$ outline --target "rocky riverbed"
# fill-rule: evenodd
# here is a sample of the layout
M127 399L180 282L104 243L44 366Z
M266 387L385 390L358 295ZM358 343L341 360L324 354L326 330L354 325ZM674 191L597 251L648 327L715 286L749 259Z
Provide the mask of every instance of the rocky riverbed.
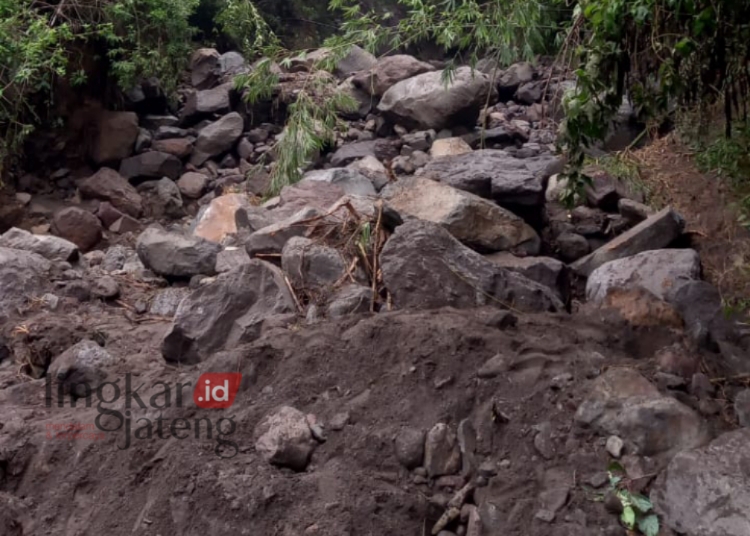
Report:
M750 535L750 389L750 334L746 325L724 315L718 291L702 278L701 260L684 229L687 217L668 207L655 211L634 183L591 168L592 185L574 210L560 205L562 159L555 154L555 120L561 92L570 82L550 68L520 63L498 72L489 64L459 68L448 87L441 82L441 66L401 54L378 59L356 48L329 77L359 103L332 145L310 165L301 181L265 198L284 115L309 73L313 53L279 70L279 86L270 101L248 106L232 79L252 67L238 53L201 49L195 52L176 109L149 83L130 92L125 112L82 107L69 121L84 131L38 137L39 155L7 190L0 211L0 533L11 535L135 534L362 535L624 535L607 470L614 459L624 466L628 490L650 496L665 534L744 536ZM230 407L206 408L197 382L205 374L240 374ZM613 140L629 127L625 116L611 128Z

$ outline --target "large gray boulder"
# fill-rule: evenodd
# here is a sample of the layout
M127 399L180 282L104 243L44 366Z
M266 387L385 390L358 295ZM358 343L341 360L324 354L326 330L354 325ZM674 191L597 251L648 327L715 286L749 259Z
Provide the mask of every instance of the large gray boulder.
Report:
M550 288L557 293L559 297L564 299L568 296L570 283L567 269L564 263L554 258L539 256L518 257L508 252L499 252L485 257L495 264L504 268L520 274Z
M546 179L560 168L560 160L550 155L519 159L502 150L485 149L464 154L432 159L423 169L421 175L486 198L490 198L504 206L517 206L530 207L541 206L544 201L544 187Z
M250 342L259 336L262 322L270 316L295 312L295 302L288 288L281 270L270 264L259 260L252 260L246 264L220 275L212 282L194 291L180 303L172 326L162 343L162 354L167 361L192 364L204 360L216 351L232 348L240 344Z
M669 206L626 232L622 234L595 251L570 265L576 272L584 276L588 276L595 270L607 262L635 255L644 251L661 249L666 247L681 235L685 225L684 219Z
M488 76L468 67L460 67L454 72L452 81L446 86L442 79L443 71L427 72L399 82L385 92L378 108L388 119L409 128L432 129L439 130L459 125L475 126L480 111L494 91Z
M704 448L682 452L675 456L664 473L658 478L651 492L651 499L664 524L676 532L688 536L745 536L750 534L750 462L750 429L746 428L724 434Z
M51 231L60 237L73 243L82 251L86 252L93 248L102 238L102 229L100 219L95 215L88 211L78 207L71 206L55 212L52 223Z
M293 284L297 287L313 290L323 287L329 287L341 279L346 274L347 264L344 258L337 249L317 243L310 239L302 237L292 237L284 246L281 259L283 269Z
M347 78L355 73L369 69L376 64L376 58L369 52L356 45L352 45L345 56L332 65L332 72L338 77L342 79ZM293 59L292 64L293 69L300 68L303 70L308 70L315 66L329 67L325 64L331 59L332 50L325 48L321 48L310 53Z
M218 77L218 72L220 68L220 56L217 50L210 48L201 48L194 51L190 60L191 82L192 86L201 89L206 89L212 86Z
M629 452L639 456L662 456L670 457L681 451L702 446L709 440L708 428L702 418L691 409L671 397L662 395L654 386L634 369L624 368L611 368L592 383L589 394L579 407L576 414L576 420L579 424L594 428L603 434L616 435L624 441Z
M135 188L122 176L115 170L108 168L102 168L94 174L78 184L79 191L83 197L106 201L122 212L137 218L142 210L142 198Z
M406 220L415 218L440 224L456 238L470 247L485 251L498 251L515 250L533 255L538 253L540 248L540 239L536 232L518 216L492 202L475 195L429 179L418 177L402 179L386 187L381 193L382 197L387 200L390 207L399 213L402 219Z
M169 277L184 278L199 274L210 275L214 274L217 254L222 249L220 245L194 236L187 236L179 233L166 231L156 227L150 227L139 236L136 247L137 254L143 264L157 274Z
M7 248L11 248L36 253L49 260L58 261L73 261L77 259L79 255L78 247L73 243L60 237L48 235L35 235L27 231L16 228L11 228L0 237L0 247Z
M171 154L155 151L150 151L122 160L119 170L119 174L129 180L133 180L160 179L165 177L175 180L179 177L182 169L182 164L178 158Z
M369 156L373 156L382 161L390 160L394 158L398 155L398 150L390 141L382 139L376 139L357 142L344 145L335 152L331 158L331 164L336 167L345 166L355 161Z
M288 240L296 236L304 236L310 228L309 219L321 216L321 212L314 208L305 208L288 218L276 223L262 228L252 233L245 242L245 248L248 254L252 257L265 254L276 254L281 253Z
M376 191L371 180L366 176L356 170L349 168L332 168L330 169L310 171L304 175L302 181L308 181L323 182L339 186L345 194L358 195L362 196L375 195Z
M551 290L520 275L497 266L480 255L462 244L440 225L430 222L415 220L399 226L383 248L380 261L384 282L397 308L428 309L450 306L461 308L468 308L485 305L507 306L526 311L563 311L564 305Z
M0 247L0 318L6 317L17 307L24 304L29 298L43 293L52 265L48 260L38 254L22 250Z
M132 112L103 111L99 117L96 126L96 135L93 140L90 156L95 163L99 165L110 162L116 162L131 155L139 132L138 116Z
M509 68L497 76L497 86L501 100L508 100L514 97L517 91L521 86L530 82L534 79L534 69L532 65L527 62L520 62L510 66Z
M366 72L362 72L354 76L351 84L370 95L376 97L380 97L395 84L418 75L435 70L433 66L408 55L394 55L380 58L374 66Z
M229 82L214 88L192 92L188 96L186 104L182 111L181 116L184 121L193 122L203 117L207 117L211 114L220 114L229 112L230 108L230 93L233 87L233 83Z
M195 143L193 157L192 155L190 163L198 167L211 157L219 155L230 150L242 134L244 127L244 122L242 116L236 112L232 112L201 129Z
M589 302L600 303L605 300L610 289L626 289L641 288L649 291L660 299L664 300L677 291L681 285L700 278L701 269L699 254L693 249L663 249L643 252L633 256L606 263L590 274L586 287L586 297Z

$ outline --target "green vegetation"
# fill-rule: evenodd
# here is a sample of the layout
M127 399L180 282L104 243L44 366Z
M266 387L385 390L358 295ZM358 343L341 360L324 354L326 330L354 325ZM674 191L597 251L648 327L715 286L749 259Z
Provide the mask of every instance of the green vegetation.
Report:
M285 28L301 22L319 26L330 54L314 63L313 71L330 70L354 43L380 55L431 43L442 47L448 60L444 81L448 82L455 66L492 57L499 66L541 54L553 55L576 76L577 86L562 98L565 115L558 140L569 161L567 201L573 201L587 182L581 171L585 159L584 150L603 139L624 98L630 98L641 116L656 126L680 107L706 113L721 105L727 139L737 130L738 119L746 118L750 55L750 3L731 0L505 0L391 0L385 4L350 0L331 0L328 13L324 10L325 0L272 2L268 0L57 0L51 2L0 0L0 157L17 152L24 137L43 120L44 110L54 97L56 80L65 77L73 84L84 84L87 74L79 56L98 53L106 58L109 72L125 89L144 77L157 76L166 92L174 89L196 32L196 13L213 18L202 22L203 37L231 42L251 58L267 57L266 66L237 81L250 101L266 98L277 81L271 62L283 64L301 52L285 48ZM328 91L326 99L316 98L322 78L315 76L290 109L288 131L277 150L281 157L274 170L274 189L298 179L306 162L330 140L337 110L347 105ZM704 149L709 168L717 158L729 162L743 145L735 141L708 143Z
M620 502L622 509L619 520L628 531L637 531L645 536L658 536L660 529L658 517L653 511L653 505L648 498L640 494L632 492L628 489L624 468L618 463L613 462L608 469L608 473L610 484L610 492L614 494Z
M83 67L85 54L104 56L111 74L123 88L129 88L144 77L157 76L166 92L175 90L180 73L189 59L193 29L187 21L200 0L108 0L104 1L74 0L46 2L23 0L0 0L0 173L8 157L18 153L26 136L45 119L45 114L54 99L58 81L65 78L73 85L84 85L88 74Z

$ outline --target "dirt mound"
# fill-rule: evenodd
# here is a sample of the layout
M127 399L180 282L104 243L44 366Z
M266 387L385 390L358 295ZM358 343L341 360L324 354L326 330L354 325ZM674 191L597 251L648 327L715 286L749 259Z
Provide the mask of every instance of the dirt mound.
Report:
M198 368L170 368L151 352L166 326L154 324L131 327L110 324L109 332L126 332L110 338L106 348L126 356L120 371L108 378L123 389L119 399L98 409L98 393L88 409L80 399L76 407L58 407L57 385L25 380L0 392L0 490L28 502L16 500L3 521L9 527L22 526L22 534L261 534L266 535L427 534L443 512L448 499L480 468L494 467L468 502L493 506L481 516L487 534L617 534L617 520L605 512L589 482L599 485L608 460L603 440L574 424L574 414L586 392L586 384L610 366L641 368L647 375L654 362L634 359L627 351L631 337L622 325L583 315L524 315L517 319L510 313L489 308L466 311L448 309L419 313L396 312L286 329L272 328L253 344L215 356ZM393 439L404 428L426 431L439 422L454 428L468 421L476 432L476 466L466 474L427 480L421 467L409 473L396 458ZM305 473L270 466L255 450L254 428L264 416L280 406L293 406L322 424L325 442L318 443ZM200 372L229 369L244 373L243 385L231 409L204 411L187 399L177 408L176 384L196 381ZM493 372L488 360L500 354L508 363L502 372ZM147 407L124 395L127 381ZM554 523L539 519L539 512L551 509ZM107 428L125 424L119 431L104 434L94 424ZM171 387L171 402L166 404L163 392ZM209 439L205 418L215 427ZM192 431L200 419L200 439Z

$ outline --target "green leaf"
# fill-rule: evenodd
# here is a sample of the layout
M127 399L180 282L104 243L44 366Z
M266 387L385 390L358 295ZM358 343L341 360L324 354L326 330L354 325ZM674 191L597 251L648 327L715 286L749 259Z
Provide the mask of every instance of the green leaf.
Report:
M630 494L629 498L631 503L640 513L645 514L652 510L653 506L650 500L644 496L639 494Z
M658 517L654 514L649 515L641 518L638 522L638 528L641 533L645 536L658 536L660 528Z
M636 515L634 509L630 506L626 506L623 510L621 516L621 520L623 524L628 530L632 530L634 528L636 521Z

